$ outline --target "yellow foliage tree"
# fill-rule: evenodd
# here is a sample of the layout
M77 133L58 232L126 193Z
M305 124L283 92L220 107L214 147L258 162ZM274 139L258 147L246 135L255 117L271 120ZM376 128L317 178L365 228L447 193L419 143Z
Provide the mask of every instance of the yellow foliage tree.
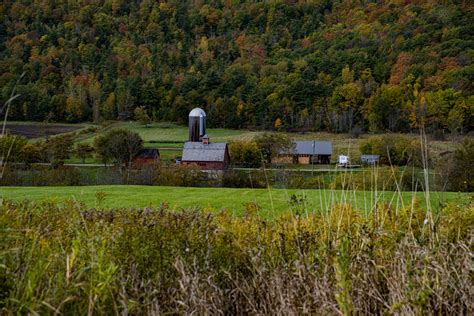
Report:
M278 118L275 120L274 127L277 131L278 130L281 128L282 124L282 122L280 118Z

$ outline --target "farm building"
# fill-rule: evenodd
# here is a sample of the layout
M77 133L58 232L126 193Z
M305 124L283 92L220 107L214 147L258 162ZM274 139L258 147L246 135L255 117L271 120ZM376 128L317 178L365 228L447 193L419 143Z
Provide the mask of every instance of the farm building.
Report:
M361 163L364 164L368 164L373 165L379 163L380 157L380 155L361 155Z
M183 149L183 154L181 162L183 164L195 164L203 169L207 170L212 169L222 170L227 168L230 161L230 157L227 144L220 142L211 143L197 142L186 142Z
M309 164L313 163L324 164L329 164L331 159L332 151L332 143L328 141L294 141L294 147L288 152L281 152L275 160L276 163L288 163Z
M185 142L183 150L183 154L181 160L181 164L194 164L205 170L215 169L216 170L222 170L227 168L230 162L230 158L227 143L223 142L210 142L205 130L205 122L206 114L201 108L194 108L189 115L189 141Z
M136 166L140 166L147 165L156 164L159 162L160 158L159 150L155 148L147 148L140 150L140 151L133 159L133 164Z

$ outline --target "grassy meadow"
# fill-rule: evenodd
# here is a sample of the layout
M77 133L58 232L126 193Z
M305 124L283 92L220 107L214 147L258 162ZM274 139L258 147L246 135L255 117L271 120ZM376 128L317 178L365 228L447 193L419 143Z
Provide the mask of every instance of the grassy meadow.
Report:
M414 203L426 206L426 200L423 192L394 192L388 191L374 192L366 191L324 190L272 189L199 188L183 187L135 186L117 185L119 186L33 187L0 187L0 197L17 201L27 200L57 204L63 204L67 200L82 203L87 207L124 208L158 207L163 203L173 210L195 208L214 212L225 210L234 215L241 216L250 205L258 205L261 215L267 218L273 218L292 211L303 213L319 212L337 204L350 204L356 209L364 213L370 212L375 203L389 204L394 208L409 207ZM466 205L470 199L468 194L444 192L432 192L430 202L434 209L447 203L455 203L459 205ZM297 201L292 200L292 196L296 197Z

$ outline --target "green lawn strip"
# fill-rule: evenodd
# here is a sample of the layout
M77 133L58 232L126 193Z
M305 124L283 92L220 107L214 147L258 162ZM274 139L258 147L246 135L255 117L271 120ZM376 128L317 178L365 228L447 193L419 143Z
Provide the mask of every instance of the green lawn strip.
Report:
M160 158L161 162L174 162L177 157L181 157L182 155L182 150L168 150L166 151L160 151Z
M76 187L0 187L0 197L20 201L24 199L41 202L46 201L56 203L61 203L68 199L74 200L85 203L88 207L96 207L95 192L105 192L105 197L102 206L106 208L137 207L158 206L162 203L166 203L173 209L198 207L205 210L214 211L225 209L237 216L243 214L245 208L245 204L253 202L260 206L261 215L271 218L289 210L288 203L291 196L305 197L303 204L299 209L304 212L327 210L329 206L340 203L350 203L357 209L365 213L370 212L375 201L386 203L391 203L394 209L403 203L406 207L410 206L414 195L420 200L421 204L425 206L425 199L422 192L403 192L400 200L398 193L386 191L377 193L365 191L317 190L277 189L249 189L215 188L170 187L150 186L78 186ZM445 193L431 192L431 206L436 210L441 202L466 203L468 195L457 193Z
M80 158L73 156L71 158L64 161L64 163L69 164L100 164L103 162L94 156L86 158L84 161Z
M160 150L165 149L163 150L170 149L182 149L184 145L184 142L160 142L150 141L148 142L144 142L144 147L151 148L159 148Z

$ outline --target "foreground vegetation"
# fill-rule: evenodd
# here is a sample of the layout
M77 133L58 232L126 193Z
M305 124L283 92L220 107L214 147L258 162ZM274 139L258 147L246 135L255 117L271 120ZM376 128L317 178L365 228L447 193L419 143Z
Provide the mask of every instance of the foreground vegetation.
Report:
M381 204L366 216L349 205L341 203L330 204L323 212L298 216L288 213L270 221L258 216L255 208L248 207L243 217L233 217L224 213L210 214L197 210L170 211L167 207L114 210L90 209L72 201L59 206L52 203L22 203L0 200L0 310L2 314L29 313L50 314L54 313L75 314L167 314L303 314L470 314L474 313L472 277L474 204L460 207L450 202L434 214L418 206L403 208Z

